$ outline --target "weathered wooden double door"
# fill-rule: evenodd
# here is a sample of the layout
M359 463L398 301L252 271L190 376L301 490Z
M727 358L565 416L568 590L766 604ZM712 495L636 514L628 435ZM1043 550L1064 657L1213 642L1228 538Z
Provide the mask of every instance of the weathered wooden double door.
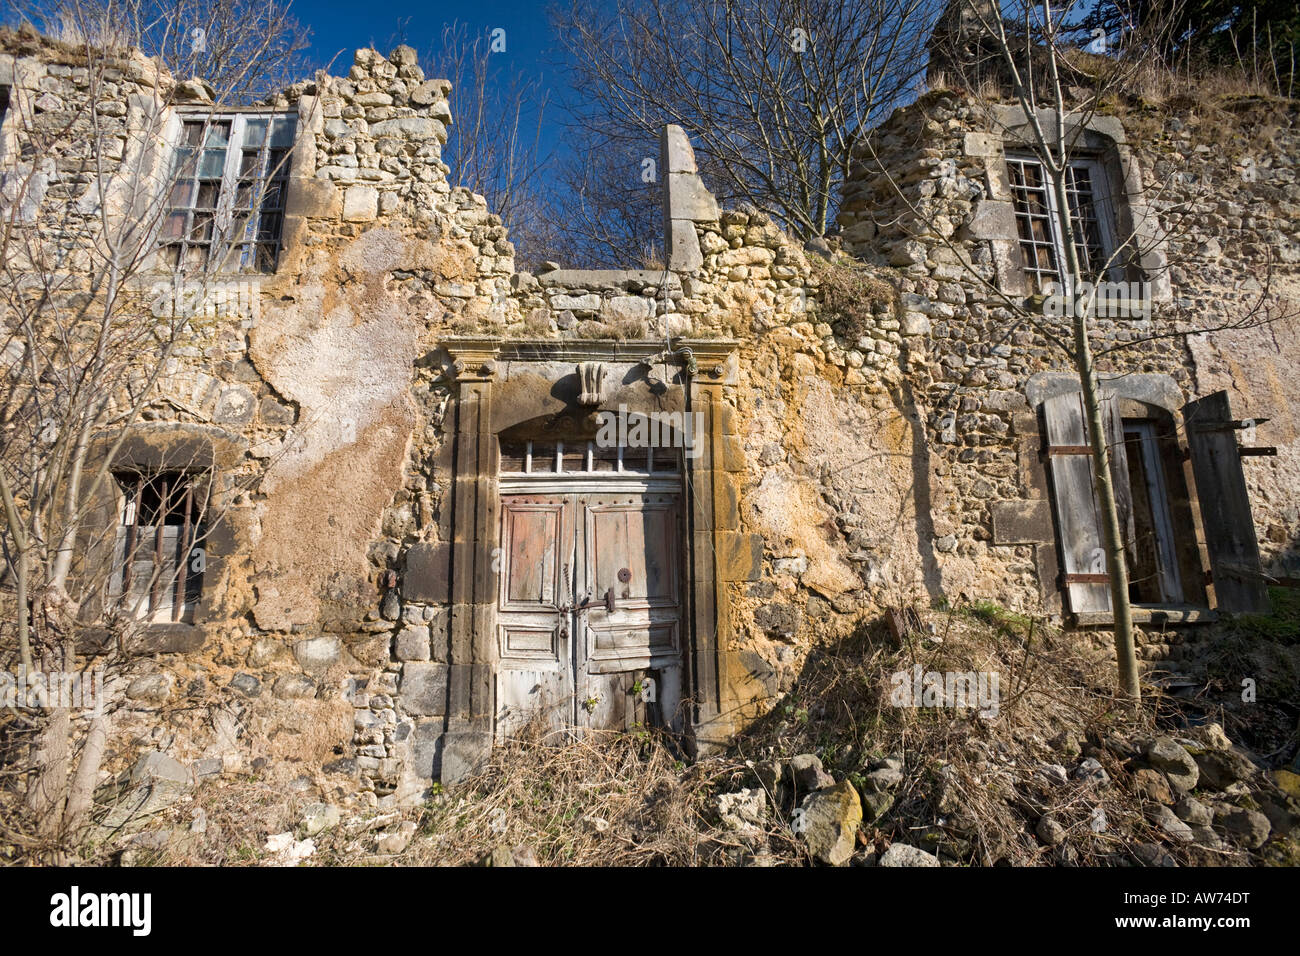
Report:
M497 735L500 740L538 720L547 730L630 729L639 724L677 726L682 671L680 490L675 481L613 473L603 476L574 476L577 481L501 477L498 615Z

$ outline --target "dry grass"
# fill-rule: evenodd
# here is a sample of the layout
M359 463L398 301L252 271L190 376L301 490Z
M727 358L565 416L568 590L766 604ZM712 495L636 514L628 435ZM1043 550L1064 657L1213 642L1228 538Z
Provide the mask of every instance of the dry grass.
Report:
M691 762L669 735L647 731L597 734L552 745L535 729L497 751L478 777L437 793L423 806L385 812L362 809L339 778L317 778L313 787L294 793L272 777L228 777L210 782L154 819L151 839L122 835L85 849L84 862L117 862L124 847L135 864L260 865L279 862L264 849L269 835L288 832L304 838L300 825L305 807L322 799L344 807L342 823L314 837L315 850L306 865L474 865L496 850L526 847L541 865L592 866L806 865L810 858L788 824L801 795L773 781L771 766L801 753L816 753L829 773L868 793L867 776L880 758L894 754L904 761L903 781L892 792L892 806L864 825L859 845L882 849L894 841L918 846L965 865L1131 862L1134 842L1165 844L1146 821L1147 799L1137 791L1129 761L1137 742L1179 722L1181 704L1150 686L1140 709L1115 702L1113 653L1099 640L1057 631L987 603L945 611L921 611L897 644L881 621L866 622L849 637L811 648L793 690L724 755ZM926 671L985 671L999 674L1000 711L989 720L968 709L893 706L891 676L918 664ZM725 829L716 815L716 796L744 788L763 788L770 796L766 832L743 834ZM1072 773L1082 756L1095 756L1112 780L1105 788L1078 779L1052 784L1042 770L1052 764ZM405 824L414 825L415 836L402 853L381 854L376 840ZM1066 833L1062 849L1043 846L1034 831L1042 816L1050 816ZM1211 851L1165 846L1181 862L1217 862ZM206 833L190 832L195 818L206 821ZM1222 862L1246 862L1224 853ZM1095 832L1099 811L1107 822Z
M1118 755L1122 743L1153 731L1154 698L1137 712L1115 704L1113 658L1078 635L1066 635L985 604L924 615L929 630L911 634L902 648L891 647L879 622L832 646L812 650L795 691L769 719L740 743L740 752L755 759L817 752L834 778L846 777L862 790L870 763L889 754L903 757L906 775L890 809L866 833L878 847L897 839L975 865L1041 863L1055 859L1032 836L1038 817L1049 812L1067 831L1074 861L1107 862L1136 833L1147 833L1140 800L1128 787L1129 774ZM973 711L892 707L890 676L915 664L927 671L997 671L1002 701L997 718L986 721ZM1045 763L1074 768L1080 748L1090 746L1115 783L1102 791L1073 780L1063 786L1052 786L1038 771ZM1097 807L1108 817L1107 830L1096 835L1088 827Z

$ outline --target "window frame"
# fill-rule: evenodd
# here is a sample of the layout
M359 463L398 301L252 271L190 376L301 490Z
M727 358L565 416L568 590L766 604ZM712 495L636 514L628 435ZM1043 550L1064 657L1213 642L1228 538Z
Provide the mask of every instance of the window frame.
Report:
M207 500L203 480L205 473L180 470L115 469L112 475L118 486L117 524L111 556L108 595L131 619L147 626L164 625L193 625L202 602L206 566L194 568L194 559L208 533L205 519ZM162 509L155 524L141 524L144 489L162 481L164 489L160 498ZM149 547L150 584L147 592L135 595L133 577L142 547ZM168 556L164 550L168 515L182 510L184 515L175 544L172 567L168 571ZM177 499L174 487L168 484L174 480L184 481L185 489L183 499ZM143 544L142 529L152 529L153 544Z
M197 275L257 276L276 275L283 257L285 224L292 170L302 119L297 110L242 109L238 110L187 110L175 112L173 133L168 137L170 158L163 199L163 213L154 247L154 270L186 277ZM211 236L199 243L191 241L202 178L200 174L202 157L211 126L228 123L229 127L216 200L212 210ZM265 118L268 124L254 180L257 191L250 202L244 237L236 239L231 232L241 180L242 159L246 148L248 121ZM291 137L277 168L271 165L272 142L273 125L278 118L291 120ZM168 222L177 211L187 214L179 240L167 235ZM261 240L262 217L269 213L279 219L273 240ZM186 259L191 248L207 247L206 262L199 268L187 266ZM185 141L187 125L201 123L202 136L198 144L190 147ZM270 245L273 250L269 269L257 268L258 249ZM188 182L190 192L185 205L173 205L173 195ZM271 185L277 187L279 204L268 210L264 203ZM232 259L242 259L242 248L252 249L252 265L230 265ZM188 176L183 176L186 150L193 149L194 167ZM175 263L169 261L167 248L179 247Z
M1004 154L1007 187L1010 192L1016 246L1027 290L1031 294L1047 294L1049 281L1058 283L1058 290L1068 295L1074 292L1073 276L1065 275L1064 265L1066 261L1064 237L1061 233L1062 219L1058 202L1041 159L1026 150L1007 149ZM1089 194L1097 228L1097 244L1101 260L1110 263L1100 275L1090 272L1081 277L1086 281L1118 280L1124 271L1122 262L1114 261L1119 247L1115 235L1115 211L1109 173L1101 155L1081 154L1071 159L1068 165L1072 174L1067 181L1067 192L1077 193L1077 171L1085 171L1089 182ZM1037 168L1041 179L1041 189L1046 208L1045 218L1050 235L1047 242L1030 237L1026 239L1021 233L1022 215L1033 215L1032 210L1022 211L1019 193L1032 187L1016 184L1012 172L1013 166ZM1056 268L1051 272L1040 268L1026 256L1025 243L1049 247ZM1088 254L1089 243L1079 241L1082 235L1076 213L1071 209L1070 216L1076 228L1076 248Z

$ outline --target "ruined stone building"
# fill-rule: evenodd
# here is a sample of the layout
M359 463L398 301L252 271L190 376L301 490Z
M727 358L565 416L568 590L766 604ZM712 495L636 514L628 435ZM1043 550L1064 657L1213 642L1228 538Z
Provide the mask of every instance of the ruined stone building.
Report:
M137 286L143 310L177 289L176 274L216 276L188 340L168 358L156 393L111 462L117 479L100 508L119 593L166 563L178 584L143 597L145 624L127 645L150 677L128 701L143 727L174 710L175 750L184 759L316 761L387 801L472 771L497 740L533 719L557 728L667 723L698 750L722 745L787 691L810 642L846 635L891 605L987 600L1076 627L1105 626L1110 608L1075 376L1038 329L1015 326L998 296L1039 293L1060 262L1012 106L992 117L963 92L932 90L871 133L843 192L839 254L804 248L754 209L720 209L698 172L687 134L668 126L660 143L665 269L518 271L505 226L442 162L450 84L423 76L412 49L360 50L345 76L318 75L255 109L213 108L200 82L177 84L139 54L117 58L92 91L75 50L9 33L0 56L0 159L8 182L26 175L36 188L5 198L5 221L51 235L78 217L134 214L115 186L159 170L185 169ZM1142 343L1103 359L1119 469L1141 548L1134 550L1137 617L1158 633L1264 604L1264 581L1298 577L1300 421L1295 320L1150 341L1159 319L1138 315L1097 319L1103 343ZM1131 233L1152 239L1119 266L1117 280L1148 283L1156 304L1230 320L1264 292L1300 300L1300 206L1296 103L1244 98L1227 106L1154 109L1087 119L1075 183L1094 255ZM229 695L237 718L205 721L177 705L198 685ZM39 156L24 146L33 128L82 131ZM95 148L106 165L106 189L70 173ZM1239 444L1276 448L1274 455L1239 455ZM185 505L159 506L161 482ZM240 208L240 189L252 182L258 201ZM84 647L103 637L87 620ZM190 550L202 523L202 561Z

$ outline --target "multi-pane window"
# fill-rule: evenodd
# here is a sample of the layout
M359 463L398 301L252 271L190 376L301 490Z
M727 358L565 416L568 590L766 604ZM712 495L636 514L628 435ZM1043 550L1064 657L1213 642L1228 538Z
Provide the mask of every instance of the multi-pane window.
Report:
M1069 276L1064 283L1062 273L1067 260L1057 200L1043 165L1034 159L1008 156L1007 167L1024 267L1034 291L1041 293L1049 283L1073 286ZM1066 192L1074 238L1074 246L1081 273L1079 278L1093 280L1104 278L1111 270L1107 260L1112 248L1106 222L1099 206L1098 188L1104 181L1100 166L1090 161L1079 161L1069 164L1066 173Z
M278 258L283 222L285 189L296 118L283 114L219 114L183 119L168 207L162 232L160 252L164 266L187 273L210 272L273 272Z
M628 474L675 473L679 471L679 452L673 447L633 447L623 446L605 447L593 441L542 442L529 441L515 443L503 442L501 448L501 473L506 474L551 475L576 475L615 472Z
M148 474L126 473L115 475L123 494L109 593L125 615L154 623L189 622L200 597L205 564L203 515L207 484L201 477L178 472Z

